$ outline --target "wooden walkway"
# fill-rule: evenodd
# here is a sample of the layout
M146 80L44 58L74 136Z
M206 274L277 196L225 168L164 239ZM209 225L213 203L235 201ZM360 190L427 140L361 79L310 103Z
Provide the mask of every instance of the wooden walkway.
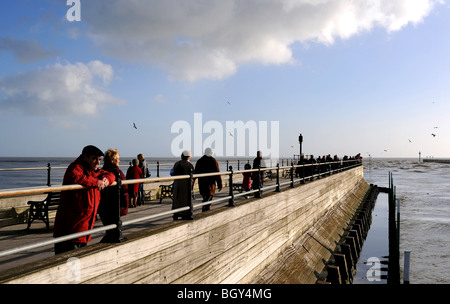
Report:
M46 241L53 238L53 228L54 218L50 218L50 229L47 230L45 224L41 221L35 221L31 226L30 231L27 231L27 223L19 224L0 228L0 251L6 250L40 242ZM4 257L0 257L0 272L29 263L39 261L54 256L54 245L50 245L18 253L12 254ZM164 198L161 204L159 199L155 199L150 201L146 201L144 205L136 208L130 208L128 214L121 218L123 222L171 210L173 201L169 198ZM141 222L124 226L123 233L125 237L129 234L164 223L173 222L171 214L145 222ZM89 244L94 244L99 242L104 235L104 232L93 234ZM224 187L220 192L216 191L215 199L229 195L229 187ZM212 203L211 209L216 207L229 205L227 201ZM201 203L202 199L199 193L195 193L194 205ZM265 181L264 186L275 185L275 179ZM97 220L94 228L103 226L101 220ZM246 198L239 197L234 199L237 204ZM194 215L202 212L201 207L194 210ZM280 182L290 181L287 178L280 178ZM240 193L235 190L235 194ZM254 196L250 194L251 199ZM267 190L271 192L275 190Z

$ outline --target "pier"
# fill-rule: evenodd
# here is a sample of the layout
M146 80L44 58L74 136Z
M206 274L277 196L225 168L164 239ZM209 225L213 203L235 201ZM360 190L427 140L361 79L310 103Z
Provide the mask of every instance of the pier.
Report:
M437 163L441 163L450 164L450 159L445 159L425 158L424 157L423 162Z
M290 172L289 176L281 176L279 167L265 169L277 172L276 177L264 183L262 198L243 199L243 193L233 193L232 187L224 188L216 198L210 211L201 213L197 210L202 204L197 200L193 202L194 221L173 221L171 215L171 200L166 197L160 205L159 200L147 202L145 206L130 210L130 214L123 218L126 241L118 244L97 243L103 235L93 235L93 239L87 247L57 256L53 256L53 246L2 256L0 260L0 265L13 265L13 268L0 268L0 283L214 283L342 283L351 282L352 270L370 221L364 214L369 213L378 189L365 183L361 163L347 167L321 172L311 182L303 177L294 178L294 166L285 168ZM31 233L12 237L16 231L13 226L1 230L0 250L4 251L7 241L9 248L22 242L38 238L48 238L49 234L42 225L33 229ZM74 278L67 275L75 265L68 263L69 259L76 262L78 276ZM240 171L223 173L241 182ZM153 218L146 221L137 220L144 217ZM27 263L19 262L24 256ZM154 219L155 213L160 215Z

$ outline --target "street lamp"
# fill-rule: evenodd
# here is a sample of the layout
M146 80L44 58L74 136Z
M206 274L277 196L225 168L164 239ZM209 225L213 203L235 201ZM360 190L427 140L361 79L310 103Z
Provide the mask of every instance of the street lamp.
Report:
M301 133L299 136L300 151L299 159L301 158L302 152L302 147L303 137Z

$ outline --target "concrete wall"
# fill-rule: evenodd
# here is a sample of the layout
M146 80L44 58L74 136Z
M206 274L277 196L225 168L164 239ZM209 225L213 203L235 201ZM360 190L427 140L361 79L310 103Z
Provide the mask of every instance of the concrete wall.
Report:
M252 199L242 203L235 207L221 207L197 216L194 221L179 221L162 225L128 236L128 241L120 244L92 244L85 248L0 274L0 283L181 283L315 283L317 275L324 267L323 261L328 259L343 230L369 188L363 177L363 167L359 167L293 188L284 189L281 193L265 192L262 199ZM293 269L284 269L280 267L282 259L288 257L291 248L299 248L299 243L304 250L295 252L304 262ZM68 260L74 256L78 260Z

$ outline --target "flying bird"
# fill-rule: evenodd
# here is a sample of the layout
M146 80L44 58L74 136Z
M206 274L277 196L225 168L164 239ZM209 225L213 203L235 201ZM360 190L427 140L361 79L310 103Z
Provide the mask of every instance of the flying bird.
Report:
M229 134L231 137L234 137L232 133L230 131Z
M434 138L436 135L432 133L433 134L431 134Z
M136 130L137 129L136 125L133 121L133 126Z
M412 142L410 141L412 140L408 139L410 143Z

